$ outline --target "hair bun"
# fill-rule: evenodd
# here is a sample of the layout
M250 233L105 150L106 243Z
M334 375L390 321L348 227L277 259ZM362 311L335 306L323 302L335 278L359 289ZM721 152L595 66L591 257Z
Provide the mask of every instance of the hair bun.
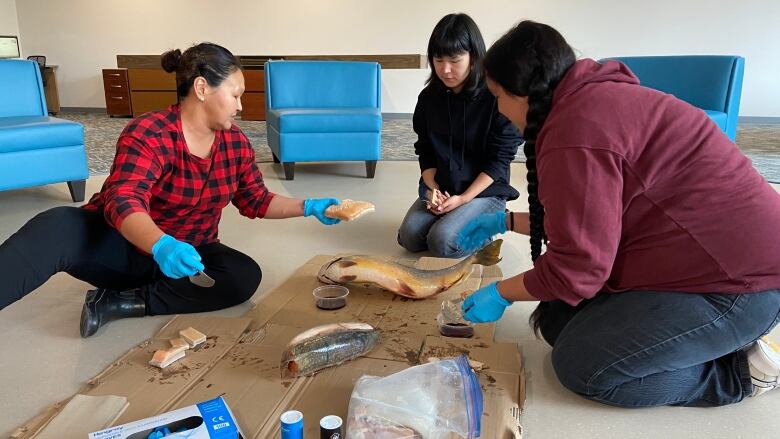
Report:
M164 70L169 73L177 71L181 60L182 53L179 49L175 49L164 53L161 59L161 65Z

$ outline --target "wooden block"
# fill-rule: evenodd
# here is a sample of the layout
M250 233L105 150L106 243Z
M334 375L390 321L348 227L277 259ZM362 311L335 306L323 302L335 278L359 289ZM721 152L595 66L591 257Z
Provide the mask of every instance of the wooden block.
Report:
M202 333L191 327L180 331L179 333L182 338L193 348L198 345L206 341L206 336Z

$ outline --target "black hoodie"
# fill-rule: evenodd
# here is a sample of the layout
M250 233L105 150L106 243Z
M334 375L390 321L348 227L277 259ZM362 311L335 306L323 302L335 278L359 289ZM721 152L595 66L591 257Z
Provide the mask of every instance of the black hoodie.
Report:
M413 127L418 137L414 151L419 157L421 171L432 168L437 168L435 179L442 192L446 191L451 195L459 195L466 191L482 171L495 181L476 197L497 197L507 200L513 200L519 197L518 191L509 185L510 164L523 140L519 132L509 120L498 112L496 99L484 86L471 97L466 97L464 92L457 94L445 87L433 83L425 87L419 95L413 118Z

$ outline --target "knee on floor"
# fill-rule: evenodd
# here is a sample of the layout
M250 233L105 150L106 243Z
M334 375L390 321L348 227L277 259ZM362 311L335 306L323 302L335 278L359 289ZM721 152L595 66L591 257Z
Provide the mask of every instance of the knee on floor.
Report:
M417 236L418 234L412 231L406 230L402 227L398 232L397 237L397 241L400 246L407 250L411 252L418 252L426 250L427 245L426 244L424 237Z
M594 388L592 380L593 375L597 372L588 367L589 361L585 358L581 356L582 350L575 347L569 347L561 343L557 343L554 347L552 353L552 365L557 377L563 386L576 393L587 397L594 394Z
M262 278L262 272L260 266L251 258L245 255L245 259L240 264L236 263L231 271L231 275L222 280L228 284L221 287L224 292L223 298L226 307L240 304L247 301L254 295L258 288Z
M428 234L427 241L427 245L430 252L436 257L449 258L459 258L465 256L464 252L458 247L457 242L458 235L456 231L435 228Z

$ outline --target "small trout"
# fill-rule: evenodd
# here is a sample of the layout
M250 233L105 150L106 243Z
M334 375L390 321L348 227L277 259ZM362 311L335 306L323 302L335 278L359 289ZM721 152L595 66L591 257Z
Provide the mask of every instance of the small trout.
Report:
M282 355L280 367L282 378L290 378L311 375L323 369L340 364L368 353L377 343L379 339L380 332L369 325L364 323L338 323L318 326L310 329L296 336L287 346Z
M466 280L471 274L474 264L486 266L495 265L501 260L499 256L502 240L498 239L486 246L478 252L447 268L436 270L422 270L402 265L395 262L387 261L369 256L346 256L336 258L323 265L318 274L318 279L322 282L329 284L356 283L370 283L402 296L415 299L422 299L434 296L455 286Z

